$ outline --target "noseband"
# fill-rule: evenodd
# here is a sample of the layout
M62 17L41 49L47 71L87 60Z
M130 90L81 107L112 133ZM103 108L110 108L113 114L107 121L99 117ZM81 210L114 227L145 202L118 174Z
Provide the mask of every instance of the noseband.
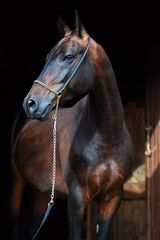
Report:
M83 61L88 51L90 44L90 37L88 34L88 43L87 48L86 48L84 53L82 57L74 70L70 76L61 89L57 92L55 91L51 88L42 82L38 80L35 80L34 83L38 83L39 84L45 88L49 91L54 93L54 95L55 93L57 97L62 95L62 94L64 91L66 87L70 82L74 76L77 71L79 67Z

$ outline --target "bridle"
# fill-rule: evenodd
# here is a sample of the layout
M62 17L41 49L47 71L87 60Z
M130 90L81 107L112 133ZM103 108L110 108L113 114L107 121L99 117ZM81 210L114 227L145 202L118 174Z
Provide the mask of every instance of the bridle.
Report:
M56 170L56 129L57 117L58 109L60 98L64 91L67 86L73 78L77 71L84 59L88 51L90 44L90 37L88 34L88 44L85 50L83 55L75 68L68 79L64 84L62 88L57 92L52 89L52 88L48 86L44 83L38 80L35 80L34 83L36 83L47 89L48 91L53 93L56 95L57 99L55 112L52 116L53 122L53 161L52 180L52 185L50 202L48 203L48 207L46 211L43 219L40 225L33 238L31 239L33 240L35 239L41 228L45 222L50 212L52 207L54 204L54 190L55 186Z

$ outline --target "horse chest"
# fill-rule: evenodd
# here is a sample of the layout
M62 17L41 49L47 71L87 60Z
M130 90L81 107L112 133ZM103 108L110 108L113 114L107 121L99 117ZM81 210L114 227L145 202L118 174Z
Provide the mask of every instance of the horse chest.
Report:
M114 174L117 170L116 164L114 162L114 167L111 172L111 168L113 167L113 163L109 160L108 151L107 151L101 146L97 143L96 138L91 139L93 140L88 141L88 138L87 138L81 136L81 137L77 138L73 144L72 149L72 153L69 160L70 164L70 166L75 175L78 182L85 191L87 190L87 194L90 199L97 194L101 192L105 192L108 187L113 180L113 176Z

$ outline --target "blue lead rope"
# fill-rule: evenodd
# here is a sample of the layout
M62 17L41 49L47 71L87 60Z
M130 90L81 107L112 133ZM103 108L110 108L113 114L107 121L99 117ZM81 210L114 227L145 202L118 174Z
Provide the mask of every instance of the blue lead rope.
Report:
M33 238L31 239L34 240L35 240L35 239L37 236L40 230L46 221L51 210L54 204L55 203L51 204L49 202L48 207L43 218L41 223Z

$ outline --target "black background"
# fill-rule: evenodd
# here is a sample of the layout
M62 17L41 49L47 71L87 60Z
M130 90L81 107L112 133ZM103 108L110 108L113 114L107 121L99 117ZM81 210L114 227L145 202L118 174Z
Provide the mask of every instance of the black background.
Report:
M159 47L159 34L158 36L160 22L158 12L158 5L151 4L150 2L142 4L129 1L126 3L122 1L103 2L103 6L99 1L86 2L79 2L70 6L61 2L60 3L43 1L29 3L28 1L24 1L17 3L5 3L1 8L1 65L0 94L0 127L1 149L1 173L0 177L1 189L1 211L4 222L3 234L4 238L8 223L7 213L8 205L8 197L10 193L10 134L13 121L22 104L24 98L31 86L33 81L37 78L41 71L45 62L46 55L57 42L60 39L56 25L58 16L62 15L71 29L74 29L74 9L78 10L83 24L90 35L94 39L103 46L111 61L116 77L123 103L133 101L144 97L145 91L145 85L147 74L147 69L150 53L155 46Z

